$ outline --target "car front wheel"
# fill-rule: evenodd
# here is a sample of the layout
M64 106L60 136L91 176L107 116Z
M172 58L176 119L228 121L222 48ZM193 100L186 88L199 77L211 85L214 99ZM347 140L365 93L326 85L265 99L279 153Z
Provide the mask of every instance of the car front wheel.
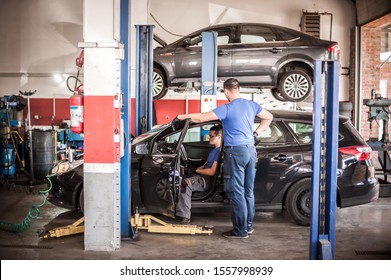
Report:
M81 213L84 213L84 189L82 189L79 196L79 208L81 209L79 209Z
M281 94L278 90L277 88L272 88L271 91L272 94L275 99L282 102L286 102L287 101Z
M163 98L166 94L168 89L164 73L159 69L158 68L154 68L153 71L153 84L152 88L153 99L157 100Z
M311 178L306 178L299 181L292 185L288 192L286 196L285 202L285 206L288 213L295 222L300 225L306 226L310 226L311 212Z
M299 102L305 100L310 94L312 90L312 83L311 79L307 73L302 70L296 69L294 70L289 70L283 74L280 80L278 87L280 93L282 97L289 101L294 102Z

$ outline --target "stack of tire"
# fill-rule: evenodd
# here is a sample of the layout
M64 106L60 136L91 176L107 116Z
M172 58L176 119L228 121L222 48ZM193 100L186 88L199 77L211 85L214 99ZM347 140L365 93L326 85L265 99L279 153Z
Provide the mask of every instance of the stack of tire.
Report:
M341 101L343 102L339 102L339 114L341 115L348 116L351 120L352 118L353 106L352 102L348 101Z

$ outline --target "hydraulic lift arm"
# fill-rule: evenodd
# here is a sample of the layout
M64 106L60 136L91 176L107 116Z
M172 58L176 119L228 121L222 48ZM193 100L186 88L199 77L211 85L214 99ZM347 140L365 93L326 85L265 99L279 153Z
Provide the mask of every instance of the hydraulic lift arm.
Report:
M198 234L207 234L209 235L213 233L212 228L206 226L202 227L197 225L185 225L173 224L167 223L153 216L149 215L141 215L137 213L131 218L131 223L134 228L136 228L136 232L139 229L146 229L150 232L159 233L187 234L193 235Z
M41 238L58 237L77 234L85 232L84 231L84 225L80 225L84 223L84 217L82 217L74 223L70 225L56 228L47 232L42 233L38 236Z
M158 233L185 234L195 235L196 234L207 234L209 235L213 233L212 226L185 225L173 224L167 223L153 216L149 215L141 215L137 213L131 217L131 223L132 227L138 231L138 229L145 229L149 232ZM40 238L60 237L82 233L84 233L84 216L71 225L56 228L52 230L39 234Z

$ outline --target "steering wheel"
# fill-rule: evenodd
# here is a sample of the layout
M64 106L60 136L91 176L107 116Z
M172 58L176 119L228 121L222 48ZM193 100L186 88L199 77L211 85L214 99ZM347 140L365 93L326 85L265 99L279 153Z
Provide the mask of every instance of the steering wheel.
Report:
M183 144L182 143L179 151L179 152L181 160L185 163L185 167L187 165L188 161L188 156L185 148Z
M188 161L188 156L185 148L183 144L181 144L180 148L178 154L179 152L180 159L185 166L187 165ZM178 142L176 139L174 142L174 146L176 147Z

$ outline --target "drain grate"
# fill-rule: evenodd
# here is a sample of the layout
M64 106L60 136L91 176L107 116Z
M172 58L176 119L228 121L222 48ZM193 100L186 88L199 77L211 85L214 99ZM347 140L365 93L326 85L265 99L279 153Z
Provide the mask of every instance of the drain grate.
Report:
M355 250L356 255L390 255L391 257L391 251L365 251Z
M14 245L4 244L0 244L0 248L9 248L26 249L42 249L44 250L51 249L54 248L49 246L33 245Z

